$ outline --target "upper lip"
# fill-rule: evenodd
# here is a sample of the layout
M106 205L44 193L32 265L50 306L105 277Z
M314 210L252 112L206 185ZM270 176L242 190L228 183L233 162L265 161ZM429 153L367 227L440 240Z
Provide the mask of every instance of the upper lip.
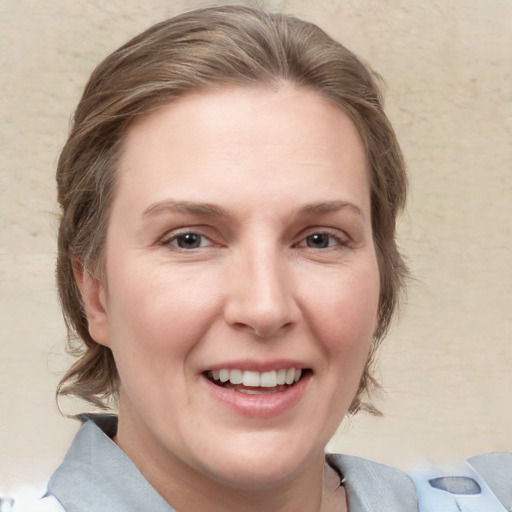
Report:
M203 369L200 373L217 370L226 369L239 369L245 371L254 371L262 373L274 370L294 368L304 370L312 367L303 361L284 359L278 359L280 360L275 360L263 362L259 362L252 360L232 360L213 364Z

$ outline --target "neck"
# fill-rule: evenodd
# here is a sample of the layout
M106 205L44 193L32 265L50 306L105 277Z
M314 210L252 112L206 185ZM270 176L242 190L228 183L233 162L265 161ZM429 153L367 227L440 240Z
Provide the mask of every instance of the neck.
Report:
M182 473L178 479L173 475L164 477L158 476L149 480L156 489L178 512L259 512L263 510L267 512L340 512L346 510L346 498L338 476L331 467L314 472L321 475L319 479L310 479L308 471L286 484L277 486L271 489L257 489L251 490L235 488L219 482L209 481L196 475L191 479Z
M118 433L114 440L118 445L130 458L148 481L171 506L180 512L260 512L264 510L268 512L317 512L346 511L346 504L344 490L340 485L340 476L326 463L322 452L301 472L284 481L277 482L263 487L241 488L226 482L216 480L196 470L173 456L162 446L153 446L154 439L139 439L135 443L128 426L120 421Z

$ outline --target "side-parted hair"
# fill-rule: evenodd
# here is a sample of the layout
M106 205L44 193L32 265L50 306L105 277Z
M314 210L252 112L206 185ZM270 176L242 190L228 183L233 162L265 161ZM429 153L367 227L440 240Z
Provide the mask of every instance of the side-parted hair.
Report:
M116 167L127 128L135 119L148 114L191 92L209 91L229 86L273 88L285 82L321 95L348 115L356 127L364 145L370 182L372 227L380 275L379 320L369 357L350 411L354 413L361 409L377 412L372 405L364 402L364 395L378 384L372 374L375 351L388 329L402 290L407 270L396 243L396 220L405 203L407 183L403 157L393 129L383 110L383 102L378 83L381 79L351 52L316 26L293 17L244 6L221 6L192 11L154 25L112 53L93 72L75 112L70 134L59 158L57 171L58 199L62 212L58 237L57 281L62 308L68 331L68 350L78 358L60 382L56 395L75 395L99 407L106 407L110 399L117 399L119 377L111 350L95 341L90 335L83 303L73 272L90 272L97 279L103 279L105 243L111 205L116 189Z

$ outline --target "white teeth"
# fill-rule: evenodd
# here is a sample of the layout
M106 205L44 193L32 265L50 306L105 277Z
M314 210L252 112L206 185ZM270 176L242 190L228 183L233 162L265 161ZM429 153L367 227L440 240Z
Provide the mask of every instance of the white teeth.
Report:
M244 386L255 387L259 387L260 385L260 376L259 372L251 371L244 371L243 374L243 384Z
M249 371L243 371L239 369L228 369L212 370L209 374L212 379L224 383L228 382L235 385L243 384L246 387L254 387L272 388L286 384L291 385L299 381L303 370L294 368L284 369L274 370L265 372Z
M230 371L230 379L229 379L232 384L242 384L243 382L243 374L242 370L234 369Z
M270 372L265 372L261 374L261 387L265 387L269 388L276 387L277 383L277 378L276 371L268 371Z

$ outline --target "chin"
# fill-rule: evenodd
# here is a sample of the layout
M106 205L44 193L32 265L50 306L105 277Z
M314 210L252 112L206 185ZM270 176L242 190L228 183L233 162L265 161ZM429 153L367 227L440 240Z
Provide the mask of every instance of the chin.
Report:
M296 468L285 467L274 462L268 462L265 464L260 464L247 461L247 464L238 464L228 469L224 472L219 472L218 468L214 469L216 473L212 474L213 479L229 487L245 491L260 491L277 489L287 484L295 479L300 474L300 470Z
M295 479L309 468L318 465L323 466L324 454L323 447L307 452L300 448L302 443L292 442L292 436L288 435L286 442L274 443L264 442L259 444L254 438L252 443L247 444L241 449L238 443L230 452L219 455L210 460L222 460L222 464L209 465L209 472L212 479L219 481L230 487L242 490L267 490L279 488Z

